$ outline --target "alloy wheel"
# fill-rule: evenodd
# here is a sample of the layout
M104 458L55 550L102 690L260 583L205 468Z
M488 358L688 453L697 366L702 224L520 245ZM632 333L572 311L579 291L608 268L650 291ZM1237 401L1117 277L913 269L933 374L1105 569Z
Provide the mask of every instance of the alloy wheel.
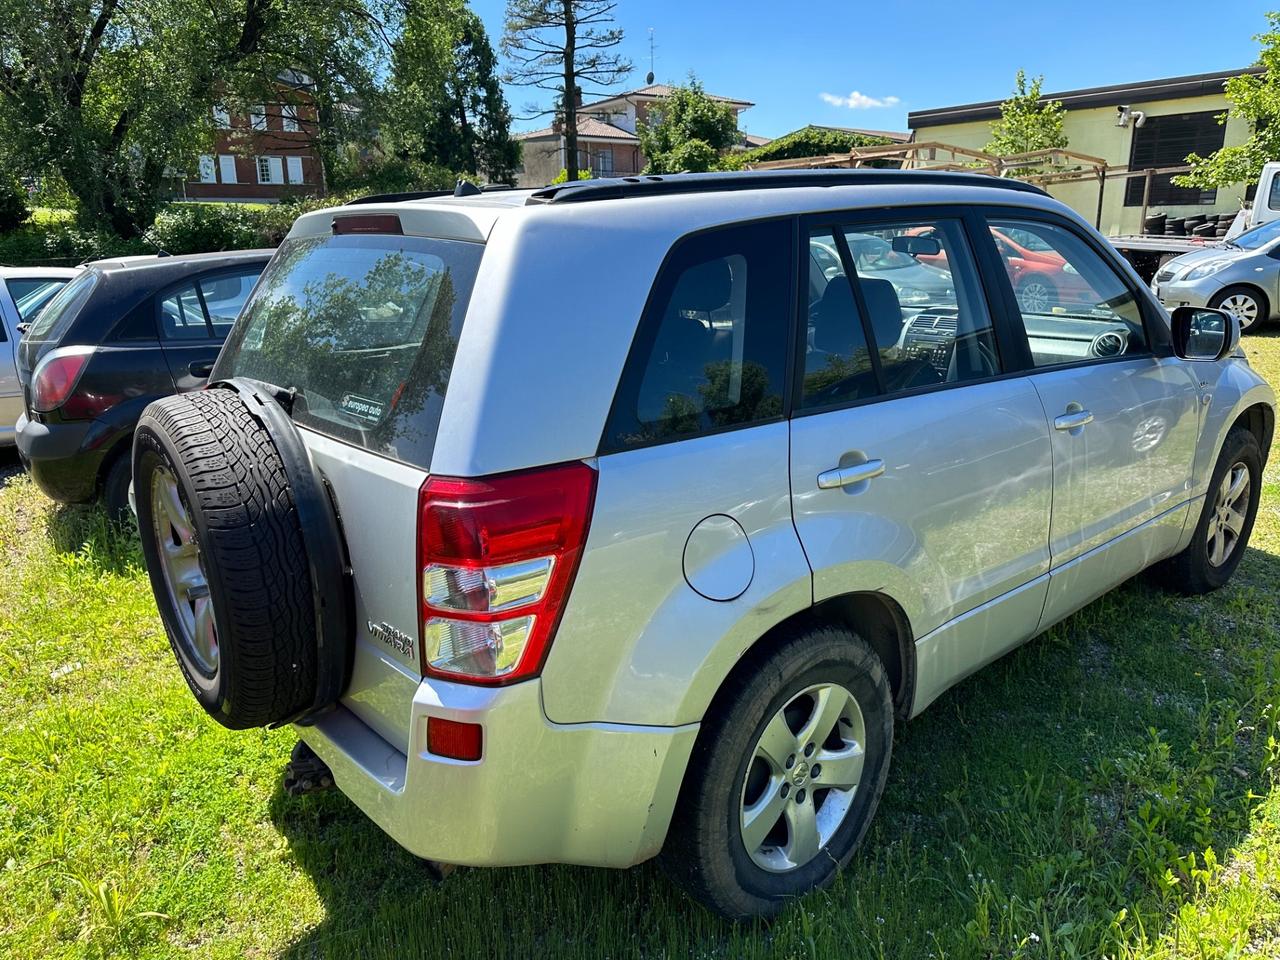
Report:
M1208 562L1215 567L1221 567L1234 553L1239 543L1246 520L1250 497L1250 476L1248 468L1243 462L1236 462L1225 475L1216 492L1207 533Z
M1050 309L1051 296L1049 287L1045 283L1038 281L1028 281L1019 288L1018 299L1023 311L1030 313L1043 314Z
M188 660L206 680L216 677L220 660L217 632L207 579L193 521L180 495L175 477L166 466L157 466L152 476L151 493L152 526L164 581L178 619L179 641Z
M865 756L865 723L857 700L842 685L829 683L813 685L792 697L768 722L754 747L741 792L739 825L742 842L755 865L776 874L794 870L814 860L846 819L861 780Z

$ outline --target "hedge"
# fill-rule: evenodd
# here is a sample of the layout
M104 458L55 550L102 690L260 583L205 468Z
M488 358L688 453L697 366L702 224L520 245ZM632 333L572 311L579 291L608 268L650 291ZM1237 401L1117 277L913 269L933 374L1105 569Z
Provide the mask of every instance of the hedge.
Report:
M69 265L110 257L165 252L173 255L278 246L297 217L312 210L338 205L369 191L362 190L316 198L299 198L272 205L182 202L169 204L160 211L153 226L143 238L123 239L110 233L81 226L72 218L29 223L0 235L0 265Z

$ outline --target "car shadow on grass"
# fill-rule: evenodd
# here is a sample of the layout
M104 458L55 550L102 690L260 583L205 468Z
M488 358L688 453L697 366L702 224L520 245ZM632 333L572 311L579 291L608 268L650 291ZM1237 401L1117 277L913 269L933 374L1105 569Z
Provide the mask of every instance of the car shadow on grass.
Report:
M552 866L459 870L441 885L337 791L297 798L276 789L269 813L325 907L325 919L283 952L291 960L325 957L866 956L1005 956L1015 937L1052 941L1067 953L1095 956L1137 936L1135 919L1153 940L1169 930L1194 884L1188 880L1163 891L1166 870L1176 879L1186 872L1185 855L1212 846L1221 859L1247 835L1252 814L1267 792L1262 743L1239 724L1246 705L1273 694L1261 672L1275 648L1280 557L1251 548L1233 584L1209 597L1178 598L1158 589L1159 570L1137 578L948 692L915 722L899 724L885 798L862 850L830 890L806 898L770 926L732 927L693 904L651 863L624 872ZM1130 928L1116 926L1124 908Z

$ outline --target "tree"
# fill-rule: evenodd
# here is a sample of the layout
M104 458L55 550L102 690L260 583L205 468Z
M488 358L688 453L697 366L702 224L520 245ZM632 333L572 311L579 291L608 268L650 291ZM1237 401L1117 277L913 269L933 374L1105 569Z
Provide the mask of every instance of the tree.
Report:
M386 110L388 122L381 131L396 153L410 156L424 164L475 174L484 173L493 182L512 182L519 159L519 145L510 135L511 115L496 73L496 59L481 20L459 0L409 0L402 30L393 47L392 74Z
M722 153L737 143L739 138L736 116L730 107L709 97L696 79L691 77L688 85L673 89L668 97L651 108L647 120L639 124L637 130L641 149L647 159L646 173L702 172L713 169Z
M1001 118L993 123L991 139L984 149L987 153L1002 156L1052 148L1065 148L1069 142L1063 130L1064 110L1061 101L1042 101L1041 91L1043 76L1037 76L1029 81L1024 70L1019 69L1016 74L1014 95L1000 105Z
M1269 30L1254 37L1261 45L1258 63L1266 69L1263 74L1232 77L1225 83L1225 94L1230 105L1228 111L1217 118L1224 125L1230 117L1244 119L1250 124L1251 134L1244 143L1220 148L1204 158L1192 152L1185 160L1193 168L1187 174L1173 178L1176 185L1209 189L1257 181L1264 163L1280 158L1280 12L1266 13Z
M730 154L721 158L720 165L721 169L742 169L746 164L776 160L818 157L838 153L846 153L856 148L887 145L892 142L889 138L855 133L810 125L773 140L762 146ZM872 161L873 165L883 161Z
M76 199L83 219L108 226L119 236L136 236L153 221L166 177L185 169L213 135L211 109L215 101L261 102L273 90L282 71L310 62L331 70L366 49L358 40L369 31L371 18L362 0L34 0L0 0L0 141L9 161L28 176L56 172Z
M566 164L569 180L576 180L578 172L578 99L583 92L601 93L624 78L632 69L632 63L614 50L624 38L621 29L613 27L615 0L508 0L502 50L511 62L506 80L516 85L536 87L556 92L558 96L558 120L562 126L566 144Z

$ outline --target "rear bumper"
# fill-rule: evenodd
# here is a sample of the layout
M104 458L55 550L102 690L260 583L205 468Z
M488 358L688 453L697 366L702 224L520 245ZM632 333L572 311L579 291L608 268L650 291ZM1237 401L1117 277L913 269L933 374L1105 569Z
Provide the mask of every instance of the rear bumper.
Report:
M96 494L98 472L105 452L103 448L85 449L85 442L93 426L93 421L53 424L45 424L32 421L23 413L16 423L16 442L21 461L37 485L50 497L61 502L73 503L90 501Z
M661 849L698 726L664 727L599 723L562 725L549 722L542 711L540 679L494 690L429 680L419 685L410 710L411 732L407 757L341 705L310 726L297 728L298 735L330 766L337 786L392 838L415 855L441 862L477 866L500 866L558 862L623 868L652 857ZM465 762L435 756L426 750L426 724L428 715L484 725L482 760Z

